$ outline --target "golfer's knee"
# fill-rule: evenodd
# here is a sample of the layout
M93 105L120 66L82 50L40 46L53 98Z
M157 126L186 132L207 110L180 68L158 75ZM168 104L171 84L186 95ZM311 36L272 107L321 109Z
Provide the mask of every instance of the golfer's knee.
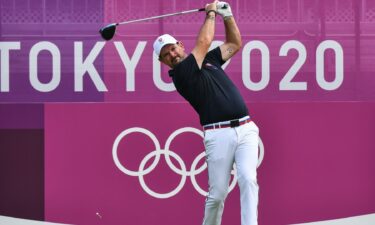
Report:
M241 189L245 187L257 188L256 187L258 186L257 181L257 179L256 174L249 174L246 176L239 176L238 179L238 183Z
M213 204L218 205L224 202L228 193L228 190L218 190L212 189L214 190L211 190L208 196L208 201L209 201Z

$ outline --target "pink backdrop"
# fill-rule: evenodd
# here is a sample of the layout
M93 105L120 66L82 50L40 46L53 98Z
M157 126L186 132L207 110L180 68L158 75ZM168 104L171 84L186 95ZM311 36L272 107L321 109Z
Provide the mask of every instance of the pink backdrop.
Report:
M203 213L204 197L197 192L188 176L181 190L174 196L164 199L155 198L146 192L140 184L137 177L126 175L116 165L112 156L112 148L116 139L123 131L136 127L146 129L154 134L162 150L173 132L186 126L200 129L197 117L188 104L180 103L156 103L142 104L108 103L106 104L47 104L45 110L45 126L46 132L45 149L45 192L46 220L77 224L177 224L201 224ZM264 159L258 170L260 189L259 220L261 224L287 224L353 216L374 212L375 180L372 174L375 170L374 157L375 109L374 104L362 103L255 103L248 105L252 113L252 117L260 127L260 135L264 145ZM125 136L119 143L117 153L120 163L129 170L138 171L141 161L156 148L150 138L140 133L133 133ZM168 193L177 187L182 177L171 170L161 154L160 160L154 170L144 176L145 183L152 190L159 193ZM204 150L201 137L193 133L182 133L174 138L169 149L180 156L189 172L194 159ZM223 224L240 224L239 194L237 186L227 199ZM202 189L207 190L206 171L196 176L197 182ZM173 156L176 168L181 168ZM153 157L146 164L147 168L153 161ZM198 168L204 162L200 161Z

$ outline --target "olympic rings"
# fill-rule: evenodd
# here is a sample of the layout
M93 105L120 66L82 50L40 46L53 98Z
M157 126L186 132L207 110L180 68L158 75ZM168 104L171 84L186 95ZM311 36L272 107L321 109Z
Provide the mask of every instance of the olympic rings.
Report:
M172 197L178 193L182 189L186 182L186 177L189 176L194 187L198 193L206 197L208 193L199 186L196 180L195 176L203 172L207 167L206 161L200 168L196 168L199 162L203 159L205 159L205 151L201 152L193 161L189 172L184 162L178 154L170 150L171 143L176 136L186 132L190 132L198 135L203 139L203 132L195 128L189 127L180 128L172 133L168 138L163 149L161 149L159 141L153 133L146 129L138 127L133 127L123 131L116 137L112 149L112 154L115 164L118 168L121 171L127 175L132 176L138 176L140 184L145 192L154 197L163 199ZM142 133L151 138L155 146L155 150L147 154L141 161L138 171L133 171L128 169L123 166L118 157L118 146L119 144L125 136L137 132ZM176 188L170 192L166 193L158 193L150 189L145 183L144 176L153 171L159 162L160 158L160 155L164 155L167 163L171 170L177 174L181 175L181 179L180 182ZM259 137L259 152L258 167L259 167L264 157L264 145ZM233 190L237 182L235 164L231 173L234 176L230 185L229 186L229 192ZM178 168L171 162L170 155L178 162L180 168ZM154 160L148 168L144 168L148 161L154 156Z
M153 141L157 152L161 151L160 150L160 146L159 142L154 134L146 129L142 128L134 127L121 132L115 140L112 150L112 153L114 161L117 167L124 173L131 176L136 176L145 175L149 173L155 168L158 163L160 158L160 154L156 154L155 156L155 160L154 161L148 169L140 171L137 172L126 169L121 163L118 158L117 152L118 146L121 140L127 135L134 132L138 132L143 133L150 137L152 141Z
M186 175L182 173L182 177L180 182L178 186L172 191L168 193L162 194L157 193L151 190L146 184L144 180L142 175L139 176L139 181L142 187L147 193L156 198L169 198L177 194L183 187L186 181ZM169 157L169 154L173 156L178 162L183 170L186 171L186 168L184 163L181 158L176 153L169 151L162 150L159 153ZM142 172L145 165L150 158L158 154L158 151L154 151L149 154L142 160L139 169Z
M186 128L181 128L172 133L168 138L165 145L165 151L170 151L170 146L173 139L178 135L185 132L190 132L194 133L198 135L202 138L204 138L203 132L200 130L194 128L188 127L184 127ZM166 154L166 161L169 167L176 173L180 175L182 175L184 174L188 176L195 175L199 173L193 174L190 172L185 171L184 172L174 166L174 165L171 161L168 154ZM202 168L197 169L202 171L207 168L207 164L203 164Z

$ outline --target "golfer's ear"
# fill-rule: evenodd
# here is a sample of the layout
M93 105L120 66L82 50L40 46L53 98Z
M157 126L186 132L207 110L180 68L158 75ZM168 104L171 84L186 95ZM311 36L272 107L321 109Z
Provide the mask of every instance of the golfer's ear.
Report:
M182 41L178 41L176 44L183 48L184 48L183 42Z

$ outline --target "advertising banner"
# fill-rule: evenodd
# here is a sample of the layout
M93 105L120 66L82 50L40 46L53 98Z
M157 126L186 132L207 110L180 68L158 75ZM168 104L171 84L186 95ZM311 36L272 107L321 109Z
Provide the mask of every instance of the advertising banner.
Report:
M167 32L184 43L188 54L195 44L197 34L205 18L205 12L199 12L125 24L117 27L114 38L110 41L104 41L100 36L99 29L112 23L144 18L203 7L208 2L202 1L154 1L150 2L130 0L126 1L107 0L77 1L7 0L1 3L1 16L2 20L0 45L1 59L0 102L7 102L123 102L182 101L167 74L168 68L161 65L153 51L152 45L157 36ZM286 0L277 1L237 0L229 2L235 17L242 36L242 48L224 67L247 101L371 101L375 100L373 66L375 51L373 40L375 32L373 24L373 13L375 9L373 2L368 0L358 1L347 0L339 1L308 1ZM225 31L222 19L217 16L215 36L212 48L225 42Z

